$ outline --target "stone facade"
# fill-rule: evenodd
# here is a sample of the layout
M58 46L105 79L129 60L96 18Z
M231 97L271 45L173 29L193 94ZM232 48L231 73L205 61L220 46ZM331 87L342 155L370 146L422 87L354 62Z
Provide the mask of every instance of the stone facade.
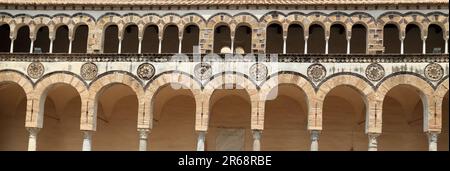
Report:
M256 150L260 150L260 137L264 137L265 105L271 91L282 83L296 86L304 92L308 101L307 112L307 130L313 132L311 150L317 150L318 135L323 128L323 106L326 96L332 89L344 85L356 89L364 100L366 109L365 132L370 138L369 150L376 150L376 137L383 134L383 102L387 93L397 85L409 85L417 90L425 107L423 131L434 135L442 130L442 104L443 99L448 91L449 60L447 43L449 36L448 9L446 14L439 10L423 12L419 10L411 10L407 12L375 11L377 16L361 11L345 10L325 13L318 11L304 13L271 11L257 17L250 12L215 13L208 17L195 13L180 14L167 12L163 14L149 13L142 14L130 13L122 14L106 12L98 17L94 17L87 12L73 14L37 15L27 14L28 10L21 14L11 14L0 10L0 25L8 25L11 31L9 37L12 43L16 39L20 26L28 25L30 30L29 38L34 41L39 28L46 25L49 30L49 40L54 41L57 28L64 25L68 27L68 38L72 43L76 28L80 25L88 25L87 54L36 54L0 53L0 83L9 82L18 84L26 93L26 118L25 127L30 130L30 150L35 150L36 137L39 129L43 127L44 114L42 108L49 88L57 84L66 84L76 89L81 98L80 130L86 132L83 150L90 150L91 132L95 132L97 127L97 110L98 94L107 87L114 84L123 84L129 86L136 95L138 101L137 124L136 128L140 133L141 150L146 150L147 135L153 127L154 95L164 86L176 84L190 90L195 99L195 131L199 133L199 145L197 149L204 150L204 137L208 129L210 117L210 100L214 91L230 84L246 91L249 97L251 106L251 129L255 132ZM102 54L106 27L112 25L118 25L118 39L121 41L128 25L138 26L138 39L142 40L147 26L154 25L159 29L158 36L160 43L167 25L175 25L179 31L179 40L183 38L185 28L191 24L199 27L199 44L202 57L213 52L215 28L226 24L230 29L230 35L233 42L237 27L244 25L251 28L251 53L264 54L266 50L266 28L273 23L281 24L285 45L289 26L298 23L303 29L305 35L309 35L309 26L316 24L323 27L326 41L330 38L331 26L336 23L344 27L347 40L352 38L352 26L361 23L367 30L366 54L279 54L277 61L232 62L233 70L226 69L226 62L209 62L195 61L193 56L188 55L185 62L170 61L171 54ZM395 24L399 29L400 40L404 40L407 24L414 24L420 28L420 37L424 42L427 38L429 24L436 24L442 28L445 42L445 52L441 54L383 54L383 29L386 24ZM305 43L309 36L304 36ZM432 142L436 141L435 135Z

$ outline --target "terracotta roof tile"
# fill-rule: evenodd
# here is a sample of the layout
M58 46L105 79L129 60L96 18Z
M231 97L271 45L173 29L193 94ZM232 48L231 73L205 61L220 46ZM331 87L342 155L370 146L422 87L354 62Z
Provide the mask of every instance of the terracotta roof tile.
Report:
M301 5L310 5L333 4L343 4L341 5L350 4L421 4L419 3L428 4L447 4L450 2L447 0L0 0L0 4L16 4L39 5L62 5L66 4L83 5L156 5L214 5L281 5L292 5L296 4Z

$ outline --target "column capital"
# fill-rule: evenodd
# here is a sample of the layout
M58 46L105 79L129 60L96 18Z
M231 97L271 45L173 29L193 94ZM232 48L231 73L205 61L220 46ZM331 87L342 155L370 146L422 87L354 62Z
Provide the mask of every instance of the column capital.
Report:
M147 139L148 137L149 132L150 134L150 129L146 128L142 128L144 129L138 129L140 139Z
M371 132L367 133L369 137L373 137L376 138L382 134L378 133L374 133Z
M259 139L257 140L261 139L262 130L252 130L253 135L253 139Z
M427 39L427 36L424 36L421 38L423 42L424 41Z
M378 151L378 147L377 138L380 134L378 133L368 133L369 142L368 147L368 151Z
M319 136L321 131L319 130L310 130L311 137L311 141L318 141L319 140Z
M207 131L196 131L196 134L200 136L200 135L205 136L206 132Z
M197 135L198 133L197 146L197 151L205 151L205 139L206 131L196 131Z
M88 130L84 130L82 131L83 135L83 138L86 139L90 139L92 136L93 131Z
M437 144L439 132L436 132L431 131L427 132L428 139L429 151L437 151Z
M36 137L40 130L40 128L36 127L27 127L26 129L30 134L30 136Z
M426 133L428 134L427 135L430 142L437 142L438 138L439 132L435 132L431 131Z

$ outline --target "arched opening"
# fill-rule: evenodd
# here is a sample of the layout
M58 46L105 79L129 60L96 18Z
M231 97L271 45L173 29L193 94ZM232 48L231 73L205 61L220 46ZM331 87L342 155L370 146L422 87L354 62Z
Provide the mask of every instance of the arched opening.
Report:
M159 47L158 27L155 25L150 25L145 29L142 42L142 53L158 53Z
M8 24L2 24L4 25L0 25L0 52L10 52L11 39L10 38L10 28Z
M449 93L448 91L444 97L442 104L442 129L440 134L438 138L438 151L449 151Z
M250 99L248 93L243 89L216 89L212 95L210 101L210 117L208 131L206 135L205 149L209 151L251 151L253 140L252 142L251 121L250 123L251 116L250 111L251 113Z
M87 25L80 25L76 27L75 32L74 38L72 44L72 53L85 53L87 52L87 48L88 36L89 29Z
M26 115L26 105L27 98L23 88L16 83L8 82L0 82L0 151L26 151L28 143L28 133L25 128L24 124Z
M308 46L308 53L325 53L325 33L323 27L317 24L314 24L309 27Z
M408 24L406 27L405 34L404 45L405 51L404 51L406 54L411 53L422 53L422 47L421 31L419 27L417 25L413 24Z
M79 151L82 146L82 134L80 130L81 99L76 89L68 84L55 84L47 88L46 93L41 96L42 103L44 103L44 108L42 108L44 117L43 127L39 132L37 140L37 150L42 151Z
M365 54L367 50L367 30L365 26L361 24L356 24L352 26L352 34L350 42L350 53L355 54Z
M401 45L399 33L399 29L396 25L392 24L386 24L383 29L383 39L384 53L400 53L400 47Z
M282 84L273 89L270 94L276 96L275 99L266 101L265 105L264 122L264 128L261 139L261 150L266 151L305 151L309 150L309 134L307 130L307 119L308 107L306 95L300 88L295 85L289 84Z
M428 28L428 33L426 41L426 53L444 53L445 47L445 41L443 37L443 31L441 27L435 24L430 24Z
M195 52L198 53L199 51L199 49L194 51L194 47L199 46L199 29L198 26L194 25L190 25L186 27L183 34L182 45L182 53L191 53ZM197 47L199 48L201 47Z
M68 53L69 47L69 41L70 43L68 32L68 27L65 25L58 27L57 31L56 29L55 39L53 45L53 52L56 53Z
M123 33L122 47L121 52L124 53L138 53L138 49L139 43L138 34L139 30L137 26L135 25L128 25L125 29Z
M179 41L179 34L178 27L175 25L170 25L166 27L163 34L162 45L162 50L161 48L162 53L178 53Z
M214 43L213 48L214 48L213 52L216 53L221 53L223 48L227 47L229 48L231 47L231 43L230 28L226 25L223 25L216 27L214 33Z
M302 27L298 24L291 24L288 29L287 37L286 44L287 42L286 48L286 52L289 53L304 53L304 42L305 44L304 37L304 31Z
M29 52L30 50L31 39L30 38L30 30L28 26L23 26L18 29L16 38L14 42L14 52Z
M252 39L252 30L251 28L247 26L242 25L238 27L237 28L235 32L234 45L234 49L235 53L239 53L240 50L238 49L242 49L244 53L251 53Z
M423 131L423 126L424 106L421 96L422 96L418 89L408 85L399 85L389 90L384 99L383 104L382 115L383 123L382 132L378 142L378 149L384 151L424 151L428 150L428 143L426 134Z
M104 46L103 53L118 53L119 40L118 35L118 26L116 25L110 25L105 29L104 36L103 41L104 39Z
M39 28L36 34L36 39L34 43L33 52L34 53L48 53L49 51L50 42L49 35L49 30L47 26L43 26Z
M98 151L124 151L137 150L139 142L138 141L137 123L138 101L136 94L129 86L116 83L103 88L97 95L97 131L93 134L92 149Z
M267 26L266 35L266 53L283 53L283 46L284 42L283 37L283 29L281 25L274 23Z
M366 105L361 93L353 87L342 85L332 89L326 96L323 105L323 124L323 129L321 132L319 144L319 149L325 151L368 151L368 138L365 132Z
M346 28L343 25L339 24L333 24L330 29L329 48L329 53L338 53L345 54L347 49Z
M149 149L152 151L171 151L175 150L180 151L190 151L195 150L197 141L195 130L195 111L196 113L195 99L191 91L185 88L175 89L171 86L173 84L169 84L160 88L153 98L153 127L151 132L149 135L150 142Z

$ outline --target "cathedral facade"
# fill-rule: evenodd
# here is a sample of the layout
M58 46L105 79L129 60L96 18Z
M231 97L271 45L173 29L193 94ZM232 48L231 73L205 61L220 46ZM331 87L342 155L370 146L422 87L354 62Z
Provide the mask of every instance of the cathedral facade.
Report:
M449 29L447 0L229 0L58 0L0 0L0 150L29 150L96 151L115 150L246 151L366 151L412 151L431 150L448 151L449 65L448 47Z

